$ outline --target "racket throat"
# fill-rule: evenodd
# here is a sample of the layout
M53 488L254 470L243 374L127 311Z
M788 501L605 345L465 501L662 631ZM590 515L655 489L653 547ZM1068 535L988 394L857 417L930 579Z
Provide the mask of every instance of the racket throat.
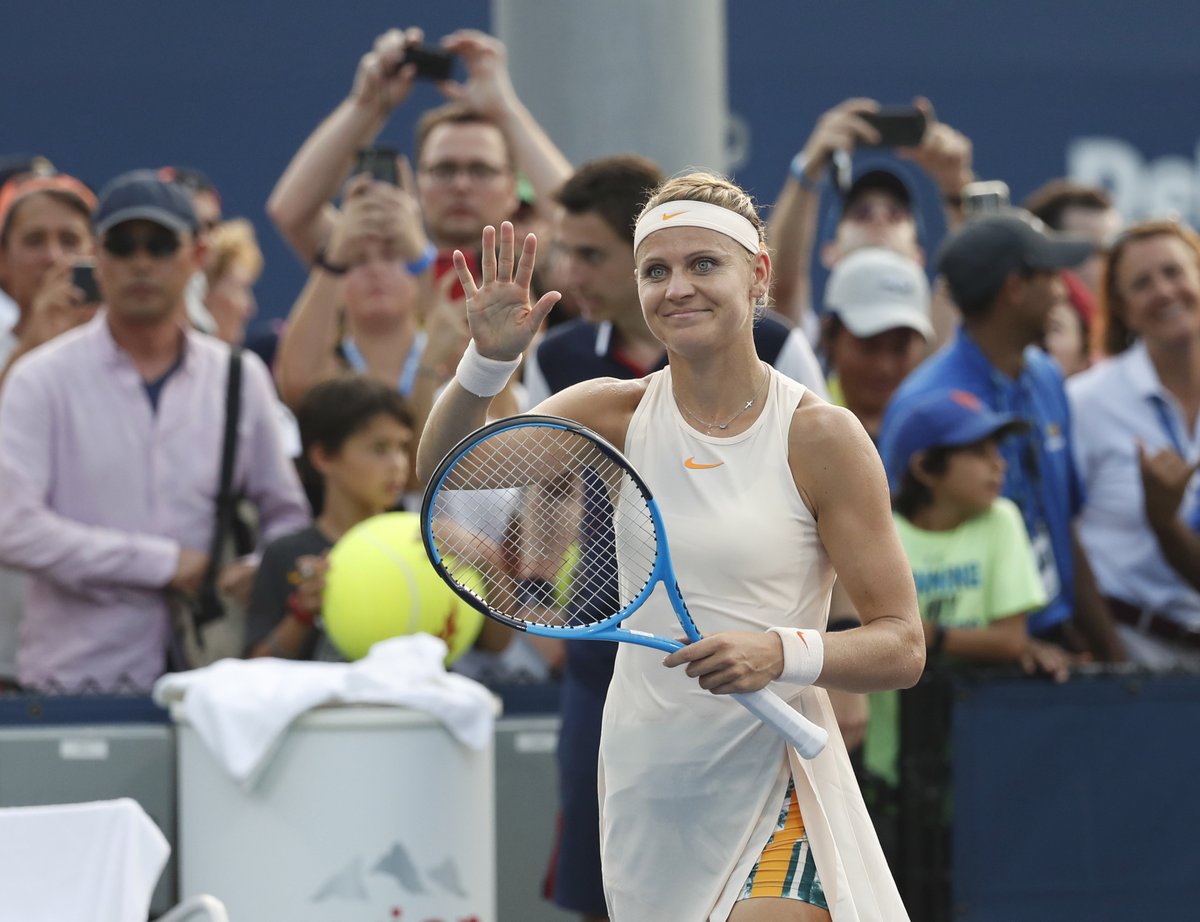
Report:
M681 648L683 644L677 641L664 638L642 631L632 629L622 628L620 632L620 639L625 642L639 645L671 653Z

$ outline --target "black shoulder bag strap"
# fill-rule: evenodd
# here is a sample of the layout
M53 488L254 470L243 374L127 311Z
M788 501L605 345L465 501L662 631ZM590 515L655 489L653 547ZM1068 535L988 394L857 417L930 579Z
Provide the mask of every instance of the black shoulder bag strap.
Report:
M222 552L225 539L233 530L238 499L233 487L234 470L236 461L241 398L242 350L240 346L231 346L226 396L225 419L220 476L216 501L216 520L209 551L209 566L199 590L199 603L193 610L197 644L204 646L200 626L223 616L223 608L217 589L217 581L222 562Z

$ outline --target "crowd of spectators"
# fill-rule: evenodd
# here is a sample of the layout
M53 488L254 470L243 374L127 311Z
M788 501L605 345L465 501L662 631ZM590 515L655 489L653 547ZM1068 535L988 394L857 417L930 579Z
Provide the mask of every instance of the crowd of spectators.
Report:
M418 508L421 486L410 458L433 402L471 338L450 254L457 249L477 268L482 228L508 220L537 233L544 258L535 284L564 293L548 331L527 357L523 378L493 400L493 417L522 411L586 377L639 377L665 364L665 353L643 321L633 277L632 221L663 173L635 152L572 166L522 103L509 78L503 44L469 29L440 40L465 68L466 80L439 83L447 103L421 115L412 157L385 151L383 169L364 157L417 79L405 51L427 39L413 27L384 33L361 59L346 97L303 143L264 202L272 223L310 271L277 337L246 344L263 257L249 220L223 216L218 188L197 168L134 169L94 189L36 156L4 159L0 180L0 682L33 691L145 690L167 670L193 664L179 641L180 595L214 587L222 601L243 609L234 655L335 656L319 632L324 553L355 521L390 508ZM822 115L790 165L769 217L775 281L754 336L761 358L856 416L876 444L894 491L897 521L913 566L932 664L1007 663L1064 682L1077 664L1131 661L1156 669L1200 666L1200 509L1194 488L1200 441L1200 236L1170 214L1124 228L1104 190L1053 179L1020 207L976 208L971 141L916 99L926 131L898 160L861 154L878 140L875 100L854 98ZM589 919L604 916L595 844L572 824L594 825L594 748L612 654L600 647L579 652L486 631L472 668L490 676L564 677L564 793L583 790L590 812L568 798L557 899ZM848 745L865 745L865 766L895 781L894 704L833 695ZM257 546L215 559L231 350L241 370L231 481ZM932 251L908 170L925 170L943 198L949 235ZM820 240L822 191L832 184L839 207L829 240ZM829 630L854 630L855 614L835 592ZM832 273L818 302L808 279L815 259Z

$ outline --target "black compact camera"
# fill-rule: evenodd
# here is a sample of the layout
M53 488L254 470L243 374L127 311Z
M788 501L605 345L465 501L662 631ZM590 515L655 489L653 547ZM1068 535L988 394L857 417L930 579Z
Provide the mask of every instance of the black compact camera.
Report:
M416 78L434 81L448 80L452 77L455 55L435 46L409 46L401 62L393 69L392 74L398 72L400 68L408 64L416 64Z

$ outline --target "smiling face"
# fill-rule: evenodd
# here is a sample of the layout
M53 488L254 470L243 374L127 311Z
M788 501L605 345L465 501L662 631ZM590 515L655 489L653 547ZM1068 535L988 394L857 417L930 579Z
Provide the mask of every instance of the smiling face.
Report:
M1168 345L1183 342L1200 336L1200 268L1196 254L1179 237L1162 234L1129 241L1125 246L1116 269L1114 288L1119 299L1122 318L1129 330L1150 344Z
M672 227L646 236L635 255L638 291L644 317L653 334L671 350L682 354L699 349L711 349L751 335L754 300L765 295L770 283L770 260L765 253L752 254L728 236L712 230L693 227Z

